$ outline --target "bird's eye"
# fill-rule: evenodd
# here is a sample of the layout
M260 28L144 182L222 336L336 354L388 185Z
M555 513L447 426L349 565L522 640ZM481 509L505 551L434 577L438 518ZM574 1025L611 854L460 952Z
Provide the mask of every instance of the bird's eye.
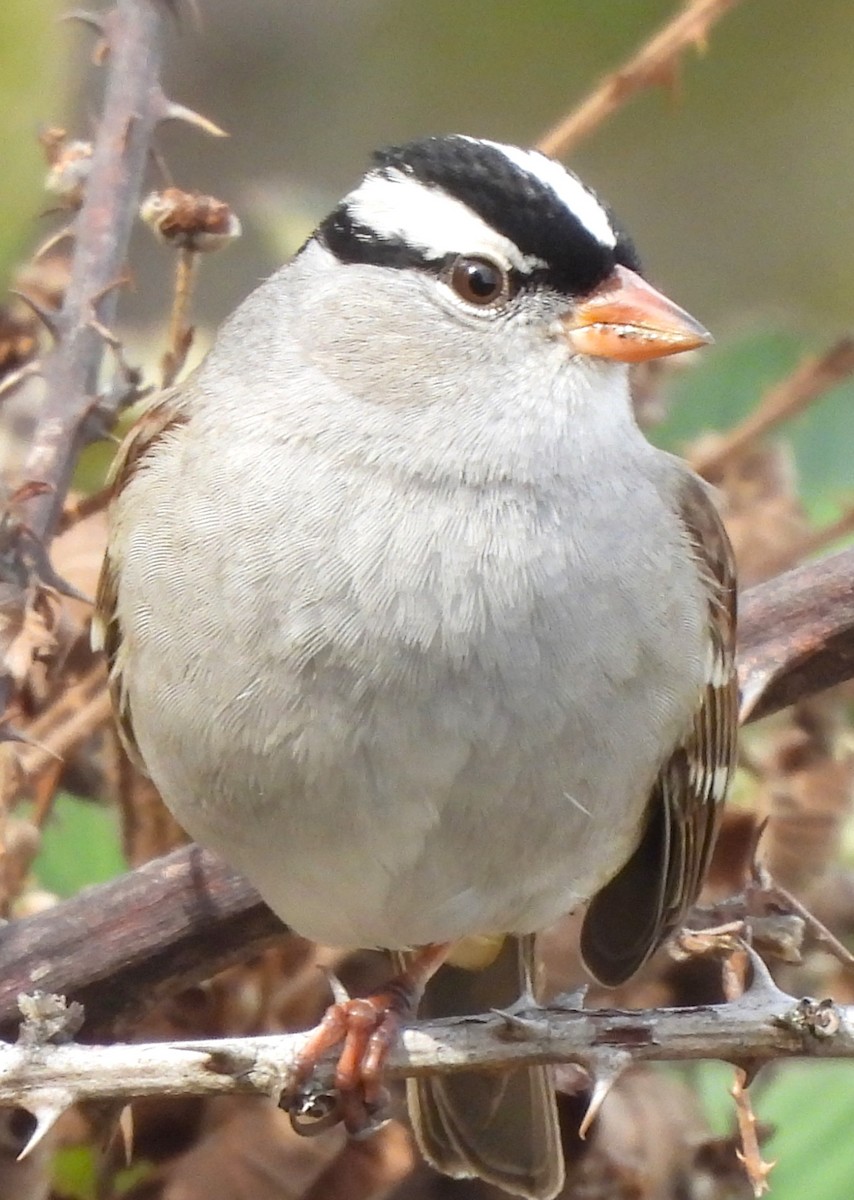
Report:
M508 294L509 283L506 271L496 264L486 259L475 257L461 256L454 262L450 272L449 280L450 284L459 297L470 304L482 307L490 305Z

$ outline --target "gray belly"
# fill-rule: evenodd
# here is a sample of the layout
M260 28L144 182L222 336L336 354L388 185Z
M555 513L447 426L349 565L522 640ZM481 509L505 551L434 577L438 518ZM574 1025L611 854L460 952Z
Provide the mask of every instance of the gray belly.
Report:
M384 681L366 688L361 673L316 663L297 680L273 671L220 689L221 705L200 705L186 679L171 687L143 688L130 698L142 752L167 801L194 837L216 849L250 877L272 907L300 933L326 943L399 947L500 930L525 932L541 928L595 892L626 860L665 746L676 744L697 697L700 660L667 661L666 638L655 647L636 647L632 666L620 661L621 677L606 654L570 656L542 646L502 664L471 660L427 666L402 651L379 672Z
M626 510L625 541L605 560L600 554L602 508L592 496L590 514L505 512L474 515L461 532L458 510L447 538L437 537L435 512L422 530L414 506L400 526L360 529L358 512L345 513L346 526L310 547L312 570L299 565L299 528L272 526L263 561L222 563L201 537L183 529L180 546L163 546L164 577L128 562L124 574L135 604L118 603L127 641L129 695L136 735L153 779L187 830L245 872L275 911L300 933L326 943L397 948L472 934L539 929L596 891L626 860L661 759L687 729L702 683L705 608L678 532L655 497ZM190 613L168 582L176 561L194 577L205 611ZM651 518L663 517L656 556L636 550ZM136 532L148 540L164 537L155 515Z

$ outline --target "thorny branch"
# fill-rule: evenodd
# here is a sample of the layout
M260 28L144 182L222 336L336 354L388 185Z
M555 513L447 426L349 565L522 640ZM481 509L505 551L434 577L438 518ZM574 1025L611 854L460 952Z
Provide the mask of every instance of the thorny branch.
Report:
M539 139L536 147L552 157L565 157L637 93L653 86L673 86L678 76L681 57L691 45L703 51L710 30L739 0L688 0L685 7L620 68L604 78L586 99Z
M716 1006L639 1011L585 1010L555 1005L513 1015L497 1013L421 1024L406 1031L389 1059L389 1078L472 1069L507 1069L525 1065L570 1062L583 1066L594 1080L613 1084L628 1064L643 1061L683 1061L712 1058L754 1065L782 1057L854 1058L854 1007L796 999L777 988L760 959L753 955L754 978L751 987L736 1000ZM107 1046L49 1045L24 1024L18 1044L0 1046L0 1105L19 1105L31 1111L39 1123L32 1140L38 1140L65 1108L80 1100L111 1101L157 1095L204 1095L246 1093L278 1097L289 1089L294 1061L305 1040L306 1033L201 1041ZM326 1075L319 1074L318 1087L331 1087L333 1067L330 1063ZM26 1003L38 1009L37 1000Z
M120 0L103 23L108 53L105 97L83 204L74 224L75 246L70 280L60 311L50 317L57 341L42 363L46 389L44 406L24 468L24 478L49 483L49 488L26 505L25 520L35 537L43 541L51 536L59 516L85 432L85 425L97 402L98 378L105 342L95 323L108 329L113 323L132 225L135 217L153 129L165 115L167 106L159 86L164 25L169 15L163 0Z

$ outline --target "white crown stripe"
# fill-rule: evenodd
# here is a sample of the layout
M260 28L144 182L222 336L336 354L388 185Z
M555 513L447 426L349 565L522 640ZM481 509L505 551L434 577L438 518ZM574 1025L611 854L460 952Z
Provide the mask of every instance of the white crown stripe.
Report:
M578 178L559 163L537 151L524 150L516 146L460 135L469 141L489 146L503 154L508 160L551 190L584 227L602 246L614 248L618 239L606 211L594 194Z
M371 172L356 189L345 198L344 203L352 219L368 228L380 238L388 240L398 239L421 252L430 260L456 254L484 254L507 266L526 272L547 266L545 261L536 256L522 254L514 242L500 234L466 205L438 187L425 184L395 168Z

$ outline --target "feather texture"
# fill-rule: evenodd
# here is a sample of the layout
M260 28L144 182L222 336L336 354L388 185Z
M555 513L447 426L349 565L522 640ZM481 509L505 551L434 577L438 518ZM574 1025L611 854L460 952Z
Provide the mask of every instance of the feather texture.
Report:
M640 843L626 864L590 902L582 930L581 947L586 967L603 984L616 987L631 976L681 922L699 894L715 842L722 806L736 761L738 693L735 665L736 615L735 565L730 542L707 488L695 477L686 471L679 497L679 512L706 595L708 647L705 684L691 726L664 763L652 789Z

